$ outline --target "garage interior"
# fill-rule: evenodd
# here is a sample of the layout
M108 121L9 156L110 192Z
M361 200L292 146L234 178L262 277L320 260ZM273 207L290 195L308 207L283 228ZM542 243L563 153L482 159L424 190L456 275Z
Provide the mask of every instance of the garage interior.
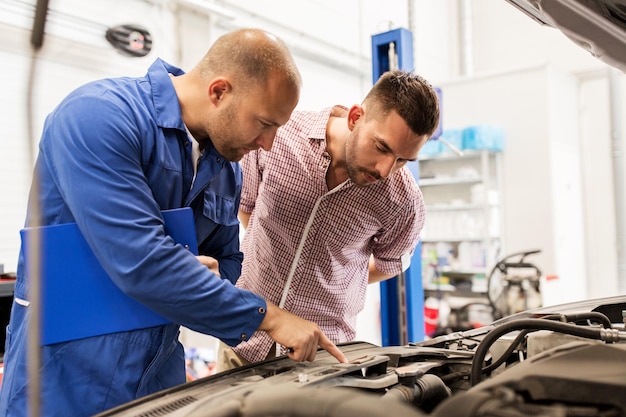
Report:
M372 85L377 57L373 45L379 35L407 31L411 38L412 68L441 91L441 135L427 145L412 168L425 196L428 214L420 246L404 279L418 280L417 298L413 300L420 340L455 323L444 323L475 299L483 300L490 275L503 273L493 268L508 255L534 252L523 259L531 264L531 277L536 270L541 290L527 296L532 308L626 293L626 225L623 217L626 186L623 154L626 86L625 73L590 55L559 31L535 22L507 1L481 0L387 0L384 4L371 0L301 0L296 7L286 0L115 0L105 1L51 0L44 43L36 58L36 79L29 79L32 64L31 35L34 3L26 0L4 0L0 6L0 67L3 96L0 118L4 127L0 148L0 192L2 196L0 223L0 311L6 327L12 296L11 285L16 270L36 144L45 117L68 92L92 79L141 74L157 56L186 69L205 53L206 46L223 33L240 27L258 27L274 32L286 41L296 60L304 81L298 109L315 109L359 101ZM357 340L386 345L385 333L395 325L380 318L386 303L378 285L369 285L366 309L359 315ZM107 30L126 23L145 27L152 39L151 49L146 56L130 56L115 49L105 37ZM216 347L215 339L187 330L181 336L197 376L210 375ZM479 308L466 311L465 324L484 324L495 318ZM394 342L414 341L405 328ZM32 104L29 108L28 88L32 88Z

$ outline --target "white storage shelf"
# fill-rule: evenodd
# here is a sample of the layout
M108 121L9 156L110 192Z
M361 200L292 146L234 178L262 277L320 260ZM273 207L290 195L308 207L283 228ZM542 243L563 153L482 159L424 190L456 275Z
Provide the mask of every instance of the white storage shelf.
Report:
M483 284L489 269L499 254L502 245L500 208L501 172L500 152L484 151L465 151L462 156L451 154L420 158L420 175L419 184L425 198L427 215L422 237L422 258L424 286L425 292L461 292L483 294L485 289Z
M481 183L484 180L481 178L456 178L453 177L449 178L436 178L428 179L430 178L420 179L420 183L421 187L436 186L448 185L469 184Z

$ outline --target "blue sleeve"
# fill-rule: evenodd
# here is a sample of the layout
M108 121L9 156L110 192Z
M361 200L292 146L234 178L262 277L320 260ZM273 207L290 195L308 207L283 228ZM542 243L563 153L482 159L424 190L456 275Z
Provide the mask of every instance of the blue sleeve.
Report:
M56 189L64 210L69 210L105 271L122 291L172 321L199 332L215 336L232 345L248 339L261 323L266 311L266 302L256 294L234 287L230 281L222 280L199 263L195 257L165 234L160 211L169 207L159 207L151 187L155 176L147 178L142 156L154 150L146 148L161 146L163 131L151 123L150 114L142 114L143 103L133 103L134 99L106 93L66 100L47 120L40 148L41 169L39 173L43 186ZM179 180L175 154L171 160L154 161L153 169L162 187L171 187L173 182ZM233 258L224 261L225 274L230 275L237 261ZM42 204L58 207L58 201L51 200ZM47 213L49 223L54 223L49 219L62 213ZM223 236L229 241L233 236Z
M241 274L243 258L243 254L240 250L239 245L239 224L232 226L220 226L219 232L214 234L216 237L210 240L210 244L201 244L199 248L199 252L217 259L219 263L219 269L221 277L235 284Z

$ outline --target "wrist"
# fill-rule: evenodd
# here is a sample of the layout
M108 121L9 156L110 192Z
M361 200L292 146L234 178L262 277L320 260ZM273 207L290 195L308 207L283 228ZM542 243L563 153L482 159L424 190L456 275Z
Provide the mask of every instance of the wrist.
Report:
M269 332L275 328L275 322L276 318L280 311L279 307L272 303L266 300L266 309L265 316L258 328L258 330Z

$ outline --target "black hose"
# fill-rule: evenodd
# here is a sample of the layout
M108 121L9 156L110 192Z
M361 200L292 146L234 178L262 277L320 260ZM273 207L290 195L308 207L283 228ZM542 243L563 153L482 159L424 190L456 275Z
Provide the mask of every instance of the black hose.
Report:
M585 313L567 314L558 314L548 315L541 318L544 319L559 320L563 322L577 322L582 320L586 320L598 322L605 328L612 328L612 324L609 318L605 314L597 312L583 312Z
M451 397L452 393L450 389L438 376L431 374L426 374L417 380L416 384L420 387L421 396L416 397L416 403L420 405L422 409L429 411L447 398Z
M567 314L568 315L560 314L554 314L541 317L544 320L559 320L565 323L571 322L574 323L582 320L586 320L594 322L600 322L604 328L608 329L612 328L612 323L606 315L596 312L583 312L585 313ZM531 330L524 330L518 334L507 349L498 359L482 370L482 373L489 373L501 365L506 360L522 341Z
M388 390L380 399L391 399L395 401L403 401L419 405L423 410L429 410L440 403L447 398L452 396L451 390L447 386L439 377L433 374L425 374L416 380L414 386L398 385Z
M511 343L505 352L495 361L486 367L482 369L482 373L489 373L500 366L511 354L513 352L526 336L526 335L532 331L529 330L524 330L519 333Z
M556 332L598 340L601 340L601 329L580 326L543 319L521 319L506 323L496 327L485 336L476 350L472 363L470 377L472 387L481 381L483 368L483 362L490 347L496 341L502 336L513 331L520 330L551 330Z

